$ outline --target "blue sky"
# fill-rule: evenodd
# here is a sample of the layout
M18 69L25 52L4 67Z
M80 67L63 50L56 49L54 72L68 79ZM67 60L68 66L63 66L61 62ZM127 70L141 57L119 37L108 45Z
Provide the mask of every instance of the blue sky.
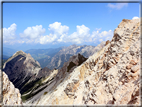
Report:
M32 48L32 49L41 48L45 48L54 47L52 48L63 46L68 46L72 44L83 45L92 45L96 46L98 44L103 41L110 40L113 36L113 31L123 19L131 19L135 17L139 17L139 3L3 3L3 29L4 27L3 36L3 47L9 47L14 48L17 50L26 50Z

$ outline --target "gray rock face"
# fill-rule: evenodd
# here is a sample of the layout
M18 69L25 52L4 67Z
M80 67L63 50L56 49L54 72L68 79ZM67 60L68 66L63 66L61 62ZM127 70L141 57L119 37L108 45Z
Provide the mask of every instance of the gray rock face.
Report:
M10 58L6 61L4 65L3 70L8 76L10 81L14 84L15 87L19 89L21 93L23 93L28 89L27 87L25 91L24 85L30 82L42 77L46 77L48 75L48 71L51 69L45 69L41 70L40 64L32 58L30 54L27 54L22 51L19 51L17 52Z
M124 19L118 26L114 31L114 35L111 41L106 44L102 49L91 56L84 62L81 65L77 66L75 65L79 63L75 61L70 61L64 64L63 68L59 70L54 82L53 82L46 88L37 95L32 97L31 99L26 102L26 104L41 105L61 105L65 104L76 105L100 105L98 104L105 105L117 105L115 106L122 105L140 105L140 21L136 19L134 20L128 20ZM68 71L67 69L69 65L72 68Z
M13 106L17 106L15 105L21 106L22 104L21 95L18 89L14 87L15 86L11 83L13 82L10 82L7 75L3 72L3 104L4 106L8 105Z

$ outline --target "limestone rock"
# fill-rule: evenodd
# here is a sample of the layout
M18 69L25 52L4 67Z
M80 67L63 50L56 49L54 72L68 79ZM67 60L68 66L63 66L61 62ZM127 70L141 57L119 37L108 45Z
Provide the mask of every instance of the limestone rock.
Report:
M18 105L22 106L20 105L22 105L21 95L18 89L14 87L15 86L11 83L13 82L10 82L7 75L3 72L3 104L6 105L11 105L9 106L15 105L13 106Z

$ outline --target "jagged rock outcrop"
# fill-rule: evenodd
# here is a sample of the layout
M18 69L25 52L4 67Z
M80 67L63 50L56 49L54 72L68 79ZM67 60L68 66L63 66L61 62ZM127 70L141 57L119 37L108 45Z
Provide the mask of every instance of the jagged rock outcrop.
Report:
M49 71L51 70L47 68L41 69L40 65L37 61L32 58L30 54L27 54L22 51L19 51L17 52L4 63L3 70L8 76L10 81L13 83L15 87L19 89L21 94L25 93L24 92L28 90L28 87L25 87L26 84L30 82L38 80L43 77L43 78L47 76Z
M41 105L51 104L54 105L59 104L64 105L62 104L81 105L91 105L95 104L108 105L114 104L115 105L121 105L119 104L127 105L132 104L136 105L140 105L140 23L139 19L131 20L123 19L121 23L117 26L119 27L115 29L113 38L110 42L106 43L106 46L102 48L99 52L97 52L91 56L84 62L79 66L72 69L71 71L67 72L67 68L65 68L58 72L58 73L54 82L53 82L46 88L37 95L32 97L31 99L26 102L26 104ZM72 68L74 64L76 63L72 64Z
M14 87L15 86L11 83L13 82L10 82L7 75L3 72L3 104L4 106L8 105L12 106L15 105L13 106L17 105L21 106L22 104L21 94L20 93L18 89Z
M69 61L64 63L63 67L60 69L59 68L59 73L57 75L57 80L60 79L64 79L68 73L70 73L77 67L87 60L87 58L86 58L82 55L80 54L79 54L72 56L69 60Z
M109 41L108 39L105 44L105 46L111 42Z

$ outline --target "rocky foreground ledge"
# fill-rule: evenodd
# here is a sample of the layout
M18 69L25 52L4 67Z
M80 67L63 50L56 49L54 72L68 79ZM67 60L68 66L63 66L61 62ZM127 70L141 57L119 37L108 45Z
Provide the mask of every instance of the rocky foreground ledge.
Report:
M10 82L7 75L3 72L3 105L8 105L13 106L17 105L18 106L22 106L22 102L21 95L18 89L14 87L15 86L11 83L13 82Z

